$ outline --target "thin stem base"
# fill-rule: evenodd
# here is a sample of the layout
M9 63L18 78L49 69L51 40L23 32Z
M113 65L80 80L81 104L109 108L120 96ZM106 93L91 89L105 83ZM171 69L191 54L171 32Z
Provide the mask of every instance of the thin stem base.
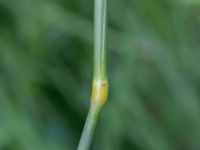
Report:
M77 150L89 150L91 143L94 132L94 130L95 130L99 115L102 106L98 105L100 104L92 103L90 107L89 114L88 112L87 118L83 131Z

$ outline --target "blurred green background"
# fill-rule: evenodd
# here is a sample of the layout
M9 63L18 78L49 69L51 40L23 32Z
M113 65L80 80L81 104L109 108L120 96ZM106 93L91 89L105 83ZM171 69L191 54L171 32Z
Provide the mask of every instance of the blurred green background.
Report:
M108 18L109 26L108 37L110 93L109 100L101 115L92 146L92 150L200 150L200 4L199 0L108 0ZM93 67L93 0L0 0L0 150L76 150L89 106Z

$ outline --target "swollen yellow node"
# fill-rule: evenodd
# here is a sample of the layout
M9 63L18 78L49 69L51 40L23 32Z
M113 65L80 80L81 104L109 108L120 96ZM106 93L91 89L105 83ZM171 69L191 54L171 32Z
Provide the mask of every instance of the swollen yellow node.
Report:
M93 102L97 103L101 105L105 104L106 100L107 101L109 89L108 81L104 80L106 81L93 81L92 95L91 98L92 102Z

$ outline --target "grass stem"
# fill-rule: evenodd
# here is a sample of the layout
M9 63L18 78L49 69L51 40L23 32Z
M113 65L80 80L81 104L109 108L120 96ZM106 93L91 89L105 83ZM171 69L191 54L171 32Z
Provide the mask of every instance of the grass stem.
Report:
M107 100L109 87L108 84L106 66L106 28L107 24L106 22L107 0L95 0L94 23L94 53L94 73L92 90L91 103L90 109L87 118L80 141L79 145L77 150L89 150L92 140L94 132L98 119L99 114L101 110L101 109Z
M79 145L77 150L88 150L91 144L92 139L94 132L98 119L99 113L101 109L101 106L95 103L91 104L89 112L87 116L87 117L84 129L82 135Z

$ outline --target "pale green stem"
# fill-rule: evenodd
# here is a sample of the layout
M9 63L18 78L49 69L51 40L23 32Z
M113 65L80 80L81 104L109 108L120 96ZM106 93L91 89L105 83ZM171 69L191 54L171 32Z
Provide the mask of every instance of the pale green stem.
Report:
M106 24L107 26L106 20L107 0L95 0L95 8L94 15L95 13L94 20L94 36L95 40L94 41L94 76L93 81L94 79L93 86L93 90L91 103L90 110L88 114L86 122L80 141L79 145L77 150L89 150L92 140L94 132L98 119L99 114L102 107L107 98L108 88L107 78L106 67Z
M95 0L95 16L94 23L95 27L94 32L94 39L95 37L94 44L94 79L97 80L105 80L107 79L106 66L106 25L107 19L106 15L107 11L107 0Z
M98 119L99 113L101 109L101 106L97 104L93 103L94 104L91 104L90 110L87 116L87 118L83 132L81 138L79 145L77 150L89 150L92 140L92 139L94 132Z

